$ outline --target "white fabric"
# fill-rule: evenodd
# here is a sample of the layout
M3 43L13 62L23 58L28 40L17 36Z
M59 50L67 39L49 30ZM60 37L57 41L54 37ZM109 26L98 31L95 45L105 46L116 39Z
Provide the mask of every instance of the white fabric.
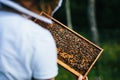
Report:
M57 61L57 53L55 43L53 38L49 31L45 29L33 22L15 13L0 11L0 80L30 80L33 75L34 78L41 79L45 79L52 78L56 76L58 72Z

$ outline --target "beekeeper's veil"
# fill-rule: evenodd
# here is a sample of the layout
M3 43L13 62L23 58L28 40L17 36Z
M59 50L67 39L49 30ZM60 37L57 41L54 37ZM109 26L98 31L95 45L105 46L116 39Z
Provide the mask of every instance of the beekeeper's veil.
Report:
M47 23L52 23L51 20L45 17L39 15L27 9L15 2L11 0L0 0L0 4L1 4L3 4L16 10L23 13L33 17L43 21ZM62 0L59 0L58 5L57 3L56 9L55 7L52 13L52 16L55 12L55 10L56 12L61 5L62 4ZM3 6L0 5L0 6L1 7Z

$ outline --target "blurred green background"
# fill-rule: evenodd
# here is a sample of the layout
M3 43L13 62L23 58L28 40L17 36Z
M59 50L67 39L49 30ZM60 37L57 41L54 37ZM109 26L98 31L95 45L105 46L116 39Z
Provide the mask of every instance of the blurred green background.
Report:
M99 46L103 48L104 50L104 51L96 63L91 70L88 75L89 80L120 80L120 64L119 60L120 56L120 20L120 0L95 0L95 11L96 21L99 38ZM87 9L88 11L88 1L90 0L69 0L70 2L71 18L73 30L74 30L86 38L93 42L95 41L92 38L92 34L90 24L89 26L88 14ZM55 13L54 18L55 18L64 24L67 25L66 13L66 9L65 4L66 0L64 0L63 3L62 7ZM60 66L59 67L59 73L57 77L56 76L56 80L76 80L76 77L72 74Z

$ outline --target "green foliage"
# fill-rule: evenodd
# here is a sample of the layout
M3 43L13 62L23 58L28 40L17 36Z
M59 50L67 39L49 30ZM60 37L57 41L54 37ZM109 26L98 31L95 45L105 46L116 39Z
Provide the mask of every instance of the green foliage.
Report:
M65 69L63 67L59 66L59 73L57 77L56 76L56 80L75 80L75 76Z
M120 44L118 44L114 42L112 43L106 43L102 45L104 50L104 51L100 59L101 60L98 60L97 64L96 64L89 74L89 80L92 80L96 78L97 77L101 78L101 80L120 80L119 73L120 75L120 68L119 70L120 66L119 60L120 54L119 55L120 51Z

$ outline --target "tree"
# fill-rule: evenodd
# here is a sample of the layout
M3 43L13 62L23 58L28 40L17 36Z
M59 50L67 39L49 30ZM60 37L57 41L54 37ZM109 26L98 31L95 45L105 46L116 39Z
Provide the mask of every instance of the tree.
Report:
M66 0L66 12L67 22L67 26L71 28L72 30L72 26L71 15L70 2L69 0Z
M99 44L99 37L96 23L95 12L95 0L88 0L88 16L89 24L91 29L93 40L96 44Z

